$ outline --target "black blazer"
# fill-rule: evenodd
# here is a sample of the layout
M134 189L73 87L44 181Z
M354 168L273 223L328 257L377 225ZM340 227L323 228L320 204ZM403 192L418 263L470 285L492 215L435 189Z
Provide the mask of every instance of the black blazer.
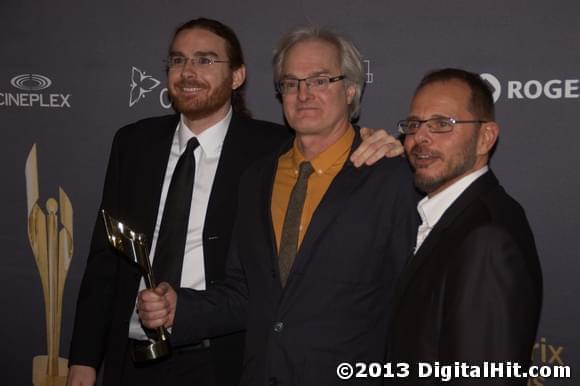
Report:
M128 328L138 289L140 274L136 266L112 252L107 243L101 219L98 215L93 235L90 252L78 299L74 329L70 352L70 364L82 364L98 368L104 358L106 363L104 378L106 385L118 385L126 356ZM122 128L115 134L106 175L101 206L113 216L146 235L151 244L164 176L172 141L179 119L178 114L142 120ZM255 160L275 151L285 143L290 135L289 130L276 124L243 118L234 113L223 146L205 218L203 237L206 282L208 287L224 277L226 257L237 207L237 196L240 174ZM211 354L219 367L228 369L217 373L219 385L238 385L243 345L243 332L211 340Z
M271 215L271 197L278 156L269 158L249 169L241 181L239 210L228 268L228 278L222 285L208 291L181 290L178 295L176 319L173 335L185 341L234 329L247 318L246 346L241 386L273 385L298 386L344 385L349 383L336 378L336 365L346 361L383 361L385 350L386 326L389 314L390 299L396 278L415 240L417 225L415 210L417 196L412 184L412 176L404 159L383 159L373 166L357 169L348 161L333 181L314 214L294 263L286 287L281 287ZM353 384L378 384L377 379L357 380ZM353 146L358 145L358 137Z
M409 362L411 371L416 370L417 361L449 363L457 361L480 365L485 361L505 361L518 362L523 366L529 365L541 308L542 282L540 266L533 236L524 212L520 205L505 192L490 170L467 188L442 216L404 270L397 291L389 335L387 361ZM485 379L476 381L461 378L444 384L449 385L477 384L486 385L525 385L527 380L507 379ZM395 380L394 384L430 385L435 383L432 378L420 380Z

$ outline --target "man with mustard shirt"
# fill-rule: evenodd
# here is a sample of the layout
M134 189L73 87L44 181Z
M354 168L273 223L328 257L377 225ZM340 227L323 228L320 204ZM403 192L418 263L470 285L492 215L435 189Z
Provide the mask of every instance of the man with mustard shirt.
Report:
M154 291L140 293L138 306L141 319L147 327L173 326L172 339L177 342L195 341L201 337L223 334L247 320L246 345L241 386L269 385L343 385L349 383L337 377L337 365L342 362L380 362L384 355L390 298L395 280L406 258L412 251L417 225L414 213L417 197L412 185L412 176L405 159L382 159L371 167L355 168L348 156L360 141L350 121L358 115L364 73L360 55L353 44L329 30L307 27L292 31L282 39L274 59L274 75L287 123L297 132L295 138L279 153L256 164L247 171L241 181L237 217L225 281L210 291L173 290L165 283ZM353 378L354 384L380 384L382 380Z

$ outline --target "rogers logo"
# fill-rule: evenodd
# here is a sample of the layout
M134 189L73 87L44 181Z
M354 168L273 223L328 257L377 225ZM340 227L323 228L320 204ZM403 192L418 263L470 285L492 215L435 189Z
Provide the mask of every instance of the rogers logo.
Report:
M510 80L505 83L505 97L510 100L514 99L521 100L533 100L541 98L545 98L554 100L565 99L576 99L580 98L580 79L553 79L542 81L533 79L531 80ZM502 84L494 74L486 73L480 74L481 78L488 83L492 87L494 103L500 98L502 90Z
M36 74L22 74L16 76L12 78L10 82L12 86L18 89L28 91L37 91L45 89L52 85L52 81L47 77L42 75Z
M494 103L497 102L501 94L501 85L498 79L493 75L489 73L484 73L480 74L480 76L490 87L492 91L492 95L493 97Z

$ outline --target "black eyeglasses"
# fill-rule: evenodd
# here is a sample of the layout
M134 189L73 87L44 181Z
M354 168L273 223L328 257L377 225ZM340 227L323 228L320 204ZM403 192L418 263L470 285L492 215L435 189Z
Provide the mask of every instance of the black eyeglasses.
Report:
M452 131L454 127L454 125L459 124L471 123L478 124L486 123L489 121L481 120L459 120L449 117L438 117L425 120L411 119L402 120L398 122L397 127L399 132L406 135L414 135L420 128L425 123L430 133L444 133Z
M186 66L188 61L190 61L194 67L207 68L215 63L229 63L229 61L223 60L219 60L212 57L201 56L197 57L190 58L183 56L169 56L165 61L170 69L178 68L182 68Z
M300 82L304 82L308 90L319 90L321 91L327 89L330 83L333 83L344 79L347 77L344 75L340 75L333 77L319 75L309 77L300 79L294 78L288 78L280 80L277 84L278 91L283 95L294 94L298 92L299 88Z

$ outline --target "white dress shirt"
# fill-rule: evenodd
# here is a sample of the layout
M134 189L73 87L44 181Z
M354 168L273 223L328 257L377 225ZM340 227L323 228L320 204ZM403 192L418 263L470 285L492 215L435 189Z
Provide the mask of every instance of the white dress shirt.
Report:
M223 144L232 116L231 107L226 116L220 121L196 136L200 145L194 150L195 164L195 171L193 191L184 254L181 282L181 287L186 287L198 290L206 289L203 243L203 229L209 200ZM174 135L164 179L150 253L150 260L152 265L169 186L174 170L181 155L186 149L188 141L195 135L186 125L182 116ZM129 331L129 337L138 340L147 340L136 311L132 315ZM141 279L139 291L145 289L145 282Z
M463 177L442 191L431 197L426 196L418 203L417 208L419 214L422 220L422 224L418 228L416 245L414 251L414 255L416 253L430 232L445 212L460 195L478 178L489 170L488 165Z

